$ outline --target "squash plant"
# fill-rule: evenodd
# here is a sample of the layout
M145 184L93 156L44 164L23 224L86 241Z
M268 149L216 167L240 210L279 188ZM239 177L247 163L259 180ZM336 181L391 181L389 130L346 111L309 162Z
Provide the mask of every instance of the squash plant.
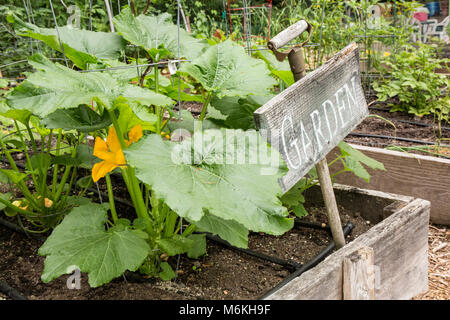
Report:
M37 72L29 74L27 80L8 95L6 104L14 110L29 112L42 119L53 117L55 113L60 113L58 118L77 109L89 106L101 117L107 115L112 124L107 130L106 142L97 134L93 155L102 160L92 168L92 178L97 181L105 177L110 201L104 204L86 203L72 209L55 229L40 249L39 254L46 256L42 280L47 282L63 274L72 272L74 266L89 274L89 284L94 287L107 283L127 270L140 270L143 274L169 279L175 275L167 262L161 262L161 254L174 255L186 252L191 257L197 257L205 252L205 236L193 231L208 231L239 247L247 247L249 230L277 235L281 235L293 226L293 221L279 199L282 193L277 181L287 169L281 161L265 163L229 163L219 160L229 157L241 142L238 137L252 136L243 143L246 155L258 153L258 143L266 147L266 156L279 158L278 152L270 149L256 131L233 130L227 133L234 139L223 140L216 138L225 132L219 128L195 132L192 138L179 143L163 139L160 134L165 124L162 111L170 108L175 101L159 92L159 70L154 66L153 90L131 84L111 72L79 72L57 63L52 62L38 54L28 59ZM249 59L244 51L229 42L206 48L207 43L185 34L181 40L181 57L192 58L202 55L209 64L208 68L218 73L211 78L205 78L202 84L208 97L205 103L214 96L230 96L245 95L269 91L275 82L259 60L250 60L250 65L240 63ZM133 44L142 45L153 62L178 55L169 39L177 36L163 17L134 16L125 8L115 19L118 33ZM135 219L129 220L116 210L113 197L114 187L109 176L114 169L120 171L136 212ZM63 38L62 43L73 49L74 57L84 57L76 52L85 50ZM219 50L223 59L233 58L230 64L211 59ZM270 169L276 174L262 175L263 169ZM98 64L112 63L98 56ZM239 78L231 71L239 65ZM156 19L158 25L147 23L147 19ZM82 60L75 64L81 67L88 66ZM41 31L32 27L34 37ZM155 39L153 25L159 33Z

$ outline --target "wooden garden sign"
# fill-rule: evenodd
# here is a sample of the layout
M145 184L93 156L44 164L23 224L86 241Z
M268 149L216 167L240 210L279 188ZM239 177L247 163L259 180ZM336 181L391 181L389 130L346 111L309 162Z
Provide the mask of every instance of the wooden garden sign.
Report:
M290 189L315 165L327 211L328 220L337 249L345 246L345 239L325 156L329 152L368 115L368 109L361 84L359 65L359 50L354 42L337 54L327 63L311 73L306 75L301 47L292 47L288 54L280 54L277 50L284 44L292 40L306 30L311 34L308 22L300 21L289 28L283 31L270 41L268 45L276 54L277 59L283 60L287 55L296 83L269 101L254 113L255 122L262 135L266 137L269 143L280 152L289 169L288 173L279 181L284 193Z
M356 44L352 43L333 57L330 61L298 81L255 111L254 116L256 125L259 130L263 130L263 134L271 145L280 152L289 169L288 173L279 181L283 192L287 192L323 158L368 115L368 109L361 84L359 65L359 52Z

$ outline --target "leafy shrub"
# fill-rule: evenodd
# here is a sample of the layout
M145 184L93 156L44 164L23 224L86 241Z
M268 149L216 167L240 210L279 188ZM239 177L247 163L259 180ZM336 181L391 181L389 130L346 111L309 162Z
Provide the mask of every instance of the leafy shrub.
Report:
M398 98L399 104L391 104L391 111L401 111L410 113L419 116L432 114L448 116L449 110L448 99L442 96L448 88L449 82L445 75L436 73L435 70L442 67L443 63L448 62L448 59L437 59L436 50L434 46L423 44L418 44L418 46L411 45L403 51L397 54L393 54L383 59L384 65L381 71L391 76L382 79L374 83L374 88L380 101L385 101L389 98Z

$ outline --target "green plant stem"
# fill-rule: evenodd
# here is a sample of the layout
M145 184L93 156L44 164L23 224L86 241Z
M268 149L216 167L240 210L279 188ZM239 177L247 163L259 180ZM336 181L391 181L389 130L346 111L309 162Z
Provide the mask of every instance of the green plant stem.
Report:
M39 154L38 153L36 141L35 142L34 136L30 127L28 123L25 124L28 133L30 137L30 142L31 140L33 150L35 155Z
M47 153L50 154L51 148L51 144L53 136L53 129L50 129L50 132L49 137L47 143Z
M209 92L207 96L203 105L199 119L199 121L203 121L205 117L207 110L208 107L213 95L212 96L212 92Z
M157 116L156 129L156 133L159 134L161 133L161 121L160 110L160 106L155 106L155 112ZM155 92L158 93L159 91L159 70L157 65L155 66L154 67L154 76L155 88Z
M341 156L343 155L339 156L333 160L329 163L328 164L329 168L331 166L336 162L341 159L345 158L345 156Z
M148 186L144 184L145 200L145 207L148 208L149 196L149 190Z
M348 171L345 169L343 169L331 175L330 177L333 178L338 175L342 173Z
M117 213L114 200L114 196L112 186L111 179L109 174L106 174L105 179L106 179L108 194L109 201L111 213L113 220L114 224L117 223L118 219Z
M40 201L41 203L41 207L44 208L44 202L47 195L47 175L48 167L46 163L44 163L45 159L44 155L45 153L45 147L44 136L41 135L41 151L39 155L40 156L39 161L40 159L41 176L41 180L42 180L40 185L41 187L40 193L42 197ZM51 139L51 134L50 137Z
M73 185L75 179L77 175L77 167L74 167L74 168L72 172L71 178L69 182L69 187L67 193L64 194L62 198L63 200L63 202L65 202L69 195Z
M58 189L55 195L54 200L56 202L58 201L64 189L65 184L69 176L72 166L67 166L64 173L59 185Z
M196 226L193 224L191 224L183 231L182 236L185 237L186 237L190 235L196 230Z
M56 164L54 165L53 176L52 191L54 197L56 195L57 185L58 170L59 168L58 164ZM60 151L60 144L62 136L62 129L59 129L56 147L56 156L58 156Z
M164 222L163 220L164 231L164 235L165 237L169 237L173 234L174 234L176 222L178 217L176 213L170 210L166 210L168 211Z
M38 186L38 181L34 173L33 174L34 169L32 165L31 160L29 156L29 151L24 139L23 134L22 134L20 129L16 120L14 120L15 127L16 127L19 138L24 147L24 151L26 158L27 163L31 171L32 179L35 186Z
M40 206L36 203L34 198L26 185L23 181L19 181L16 186L18 186L29 203L34 209L38 209L39 207ZM0 139L0 143L8 160L8 161L11 166L16 172L20 172L13 159L10 153L7 149L5 143L1 140Z
M56 202L59 200L62 193L64 189L65 184L67 180L71 170L73 166L71 165L68 166L67 165L65 171L61 180L57 191L55 195L54 200ZM73 149L71 157L74 158L75 158L76 154L76 148ZM73 169L76 170L76 167Z
M92 185L93 181L91 178L88 183L82 190L78 195L78 196L83 197L86 192L91 185Z

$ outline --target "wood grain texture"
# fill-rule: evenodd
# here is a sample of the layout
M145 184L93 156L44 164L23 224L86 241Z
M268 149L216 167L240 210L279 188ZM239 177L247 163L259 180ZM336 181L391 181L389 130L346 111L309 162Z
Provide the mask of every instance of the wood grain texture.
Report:
M281 32L271 39L268 44L269 48L277 50L296 38L301 34L308 29L309 25L308 24L305 20L301 20L296 23L290 26L286 29Z
M430 220L432 223L450 225L450 160L435 157L418 155L364 146L352 145L352 146L366 155L374 159L383 163L387 171L374 170L368 169L371 176L370 182L368 183L348 172L336 176L335 181L342 184L361 188L395 193L410 196L422 198L431 202ZM337 163L329 168L332 174L342 169L341 164ZM328 161L332 160L339 151L334 149L328 156Z
M353 43L336 55L324 65L310 73L290 87L266 103L254 113L255 122L257 127L273 148L279 150L289 169L288 173L279 181L284 192L288 191L297 182L367 116L368 110L361 84L359 65L359 53L357 45Z
M408 202L406 206L379 223L347 245L329 256L321 263L292 281L271 295L266 299L297 300L343 300L343 277L342 262L344 258L363 247L372 247L374 252L374 264L379 270L379 284L375 289L375 300L398 300L409 299L428 290L428 224L430 209L430 202L422 199L415 199ZM373 193L382 196L382 192L366 190L362 190L362 194L367 195ZM356 196L361 189L354 189L348 196ZM373 210L383 210L373 206ZM400 200L406 198L401 195Z
M375 296L375 279L374 256L374 252L372 248L368 247L363 247L343 259L343 300L374 300Z

